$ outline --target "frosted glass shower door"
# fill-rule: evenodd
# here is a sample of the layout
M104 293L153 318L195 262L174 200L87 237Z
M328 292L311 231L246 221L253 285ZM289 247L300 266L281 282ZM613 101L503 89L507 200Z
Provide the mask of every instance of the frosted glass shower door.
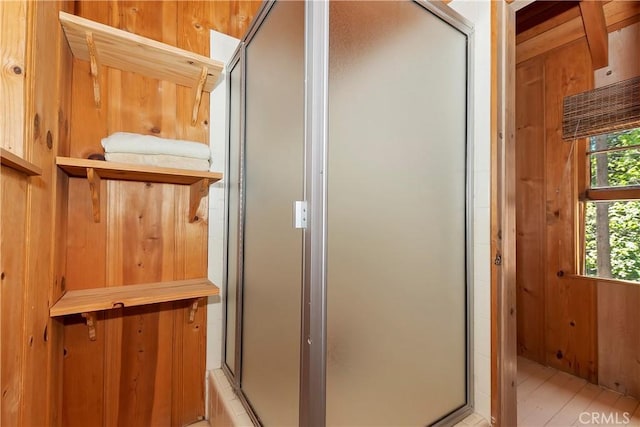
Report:
M242 322L241 386L245 396L264 425L282 426L297 425L299 420L301 304L303 249L302 230L294 228L293 211L294 202L303 199L304 145L304 2L276 2L246 44L246 74L244 168L243 289Z
M467 36L420 5L412 2L353 2L331 1L329 15L328 144L327 189L327 371L326 422L327 426L428 425L467 404L467 209Z

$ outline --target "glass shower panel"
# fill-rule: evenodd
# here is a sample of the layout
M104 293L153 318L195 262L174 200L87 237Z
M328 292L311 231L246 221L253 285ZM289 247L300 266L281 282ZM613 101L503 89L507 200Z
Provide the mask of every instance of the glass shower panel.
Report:
M229 114L229 130L228 161L226 178L229 185L227 206L228 222L227 236L226 297L226 327L225 362L230 371L235 374L236 365L235 360L237 316L238 249L239 227L240 169L240 116L241 112L240 105L241 69L239 61L230 72L228 76L230 83Z
M432 423L466 404L466 135L467 37L416 3L404 2L334 2L330 3L328 123L327 328L327 425L423 425Z
M246 47L246 115L244 164L245 168L245 194L242 368L241 380L243 391L264 425L297 425L299 414L302 266L303 250L303 231L294 227L293 209L294 201L303 199L304 133L304 2L276 2Z

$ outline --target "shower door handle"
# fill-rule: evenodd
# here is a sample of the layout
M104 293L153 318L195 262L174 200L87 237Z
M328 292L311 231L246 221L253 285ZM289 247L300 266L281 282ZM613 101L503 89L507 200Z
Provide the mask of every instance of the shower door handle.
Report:
M294 227L298 229L307 229L307 201L294 201Z

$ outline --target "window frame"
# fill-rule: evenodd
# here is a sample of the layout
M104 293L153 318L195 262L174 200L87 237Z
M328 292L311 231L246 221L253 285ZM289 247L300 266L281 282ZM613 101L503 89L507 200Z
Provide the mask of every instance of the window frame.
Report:
M616 129L605 134L591 135L580 140L577 145L577 184L578 188L576 240L577 245L576 258L578 276L598 281L631 284L640 286L640 281L622 279L613 277L604 277L596 275L590 275L586 273L586 212L587 202L609 202L613 203L621 201L640 201L640 185L619 186L615 187L610 186L604 187L592 188L591 165L591 156L595 154L634 149L640 150L640 144L624 147L608 147L603 149L589 150L590 139L599 135L608 135L636 129L640 129L636 124L623 129Z

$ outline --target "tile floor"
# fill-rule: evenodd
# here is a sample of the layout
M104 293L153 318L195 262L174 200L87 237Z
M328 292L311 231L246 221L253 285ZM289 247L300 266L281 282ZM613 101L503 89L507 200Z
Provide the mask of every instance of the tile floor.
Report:
M527 427L556 426L560 427L594 425L611 425L640 427L640 404L638 400L590 383L585 380L523 358L518 357L518 384L517 388L518 398L518 426Z

